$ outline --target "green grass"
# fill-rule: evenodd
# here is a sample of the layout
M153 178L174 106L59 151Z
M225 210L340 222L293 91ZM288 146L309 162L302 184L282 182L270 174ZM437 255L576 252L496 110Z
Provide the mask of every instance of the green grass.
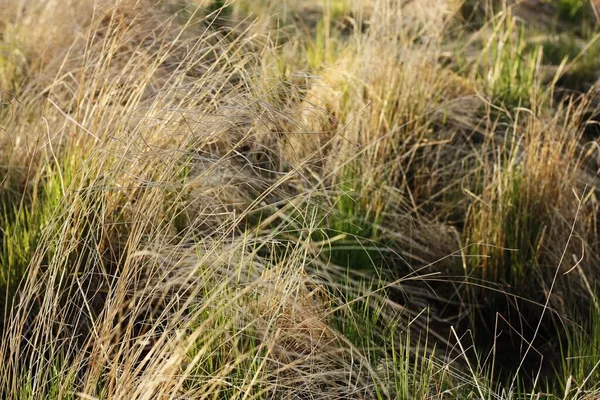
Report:
M50 366L49 380L40 391L38 388L34 389L33 377L30 376L25 378L17 398L20 400L32 400L38 397L42 393L45 398L52 399L63 399L72 400L76 399L75 371L69 371L65 366L64 362L57 360Z
M527 191L524 187L527 183L526 178L517 167L514 171L510 168L497 178L496 191L489 203L481 206L482 210L474 211L474 220L471 224L481 230L471 232L469 243L479 243L482 245L472 248L472 254L474 258L476 275L484 280L505 283L514 288L519 288L524 282L529 282L539 267L538 262L539 249L546 224L552 219L546 210L546 206L535 198L521 197ZM495 218L495 223L491 224L489 218ZM489 246L488 243L496 243L496 246Z
M487 92L493 100L508 107L529 106L537 91L536 72L539 55L538 48L527 51L526 32L525 27L519 24L510 12L498 16L491 35L483 40L486 44L482 53L482 65L479 73Z
M352 165L345 168L346 174L342 174L338 190L339 195L331 200L330 208L321 211L323 216L323 226L320 231L321 235L315 240L322 241L343 235L341 239L329 244L323 255L329 261L337 265L358 270L367 270L381 268L383 262L382 251L387 250L385 244L381 242L382 237L377 227L382 221L385 210L378 209L372 210L373 204L366 201L364 193L370 193L374 196L378 195L362 187L359 178L360 174L359 170L355 170Z
M9 313L18 286L25 275L30 262L36 252L38 243L42 234L53 217L55 218L63 195L64 186L63 175L55 172L49 165L45 171L41 171L44 177L39 179L38 186L34 187L31 193L24 193L20 201L3 201L4 212L2 216L3 225L0 258L0 291L2 310Z
M600 345L599 341L600 327L597 309L592 309L589 315L584 318L586 322L584 326L572 325L567 325L566 340L565 348L561 349L562 360L561 371L564 375L563 384L560 389L570 396L576 397L580 396L584 396L597 390L597 385L599 374L598 368L600 361Z
M599 256L598 147L587 126L597 107L597 93L588 90L597 79L598 34L587 1L555 1L550 18L511 3L453 2L427 9L416 2L343 0L239 1L108 2L99 8L84 0L67 9L64 5L33 0L18 11L0 8L0 87L18 100L0 109L0 168L5 178L1 183L0 292L3 313L0 338L0 397L9 399L144 398L268 399L273 398L454 398L477 399L597 398Z
M572 22L581 23L584 18L588 12L589 2L582 0L558 0L557 3L557 10L560 18L567 21Z

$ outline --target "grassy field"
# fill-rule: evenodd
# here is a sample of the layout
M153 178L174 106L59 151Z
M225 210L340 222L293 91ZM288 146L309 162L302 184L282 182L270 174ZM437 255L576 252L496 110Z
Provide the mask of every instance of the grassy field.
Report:
M595 399L600 398L600 3L586 0L294 0L0 0L0 399L40 399Z

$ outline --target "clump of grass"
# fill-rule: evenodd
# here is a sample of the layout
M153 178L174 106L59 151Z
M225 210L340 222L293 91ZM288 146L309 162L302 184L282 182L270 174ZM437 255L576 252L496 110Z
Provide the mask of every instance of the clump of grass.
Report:
M586 106L566 102L554 116L523 116L516 114L512 127L507 125L502 147L493 149L494 165L483 177L485 184L481 197L476 199L470 212L467 232L468 242L478 244L472 252L483 257L472 259L480 270L480 275L483 279L505 284L513 288L521 287L527 283L538 282L534 277L543 269L543 265L557 265L560 261L555 258L545 259L550 252L545 250L568 242L563 230L556 227L556 212L569 216L576 207L576 199L570 195L571 189L577 185L575 176L581 165L582 157L578 144L582 131L578 121Z
M314 240L327 243L327 247L323 249L322 256L329 262L355 270L376 270L382 267L384 262L383 252L386 252L385 243L381 242L383 236L377 227L381 226L384 217L382 209L373 208L374 204L380 205L376 197L371 199L373 203L368 202L366 194L370 190L361 187L360 172L360 165L353 164L343 168L346 172L340 178L336 195L331 198L326 198L326 204L320 207L321 223L321 228L315 232ZM372 196L379 196L381 194L376 192Z
M371 352L361 353L365 343L373 343L378 321L366 316L372 312L379 312L366 302L364 306L352 307L359 310L350 312L350 305L340 304L328 295L328 290L316 280L293 268L288 257L287 264L256 271L258 278L243 286L248 290L236 291L231 298L238 306L222 305L213 302L207 303L198 326L216 333L210 336L198 335L190 356L188 370L193 366L194 373L189 376L186 386L190 393L212 392L232 396L250 392L261 398L274 395L285 397L301 393L318 398L364 395L373 398L379 391L384 398L390 396L391 387L375 368L378 359L373 360ZM361 341L354 346L345 339L348 335ZM339 332L334 328L338 323L344 326ZM365 319L355 319L365 312ZM290 256L294 259L296 250L292 250ZM218 380L204 378L219 376ZM412 381L407 373L403 378ZM352 336L353 331L360 332Z
M581 23L585 16L588 11L589 3L583 0L559 0L557 3L557 9L559 18L566 21L573 22Z
M525 27L519 24L511 13L512 9L508 8L496 15L491 34L484 40L485 46L481 54L482 60L478 73L486 91L491 97L493 101L512 107L519 106L527 107L531 104L532 98L536 96L539 84L536 79L540 61L541 52L537 49L533 51L527 51L527 44Z
M600 330L597 308L591 308L590 315L583 319L586 321L584 326L579 326L576 324L569 325L566 334L566 342L565 347L561 349L562 357L562 367L563 378L561 388L567 396L586 398L586 396L594 396L598 389L597 385L598 381L598 367L600 360L600 350L598 341Z
M42 186L33 189L32 200L19 203L4 202L4 213L2 217L3 224L2 237L2 250L0 254L0 301L4 315L9 311L18 286L27 271L27 267L35 252L42 232L51 220L58 209L59 203L62 196L62 183L59 179L59 174L55 173L49 168L46 172L47 178L43 178L36 182ZM23 197L29 197L25 193Z
M64 360L57 358L50 367L49 380L46 382L45 397L52 400L59 399L72 400L76 399L76 370L70 369ZM25 375L19 390L15 397L21 400L32 400L41 394L34 389L34 377ZM102 398L99 392L97 397Z

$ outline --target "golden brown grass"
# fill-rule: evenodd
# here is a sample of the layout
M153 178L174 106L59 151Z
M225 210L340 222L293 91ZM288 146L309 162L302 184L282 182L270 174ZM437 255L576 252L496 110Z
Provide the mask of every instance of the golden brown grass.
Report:
M291 398L534 398L550 391L564 398L594 398L598 393L596 363L573 363L578 354L596 357L586 333L593 334L597 300L597 144L592 129L598 101L596 91L566 95L560 85L566 62L553 69L557 78L549 81L543 51L510 3L475 11L478 24L465 20L465 4L448 0L434 7L428 1L335 0L235 2L130 0L49 2L8 0L0 4L0 157L2 214L0 294L4 311L0 349L0 396L17 399ZM530 362L541 353L544 362Z

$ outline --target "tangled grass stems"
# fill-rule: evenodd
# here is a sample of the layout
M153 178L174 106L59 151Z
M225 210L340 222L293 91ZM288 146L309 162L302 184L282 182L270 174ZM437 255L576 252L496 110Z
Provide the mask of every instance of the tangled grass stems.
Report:
M593 398L598 397L596 340L598 255L597 220L598 147L593 127L599 99L594 88L573 95L561 75L577 71L593 82L594 21L578 3L540 8L540 26L527 23L527 2L502 2L501 7L445 0L432 9L425 0L403 2L384 0L233 1L74 0L69 3L12 0L0 6L0 88L16 100L0 102L1 217L0 290L2 301L0 395L8 399L153 398L317 399L460 398L518 399L546 396ZM556 61L565 49L549 49L555 28L589 41L573 60ZM556 12L554 25L546 23L545 12Z

